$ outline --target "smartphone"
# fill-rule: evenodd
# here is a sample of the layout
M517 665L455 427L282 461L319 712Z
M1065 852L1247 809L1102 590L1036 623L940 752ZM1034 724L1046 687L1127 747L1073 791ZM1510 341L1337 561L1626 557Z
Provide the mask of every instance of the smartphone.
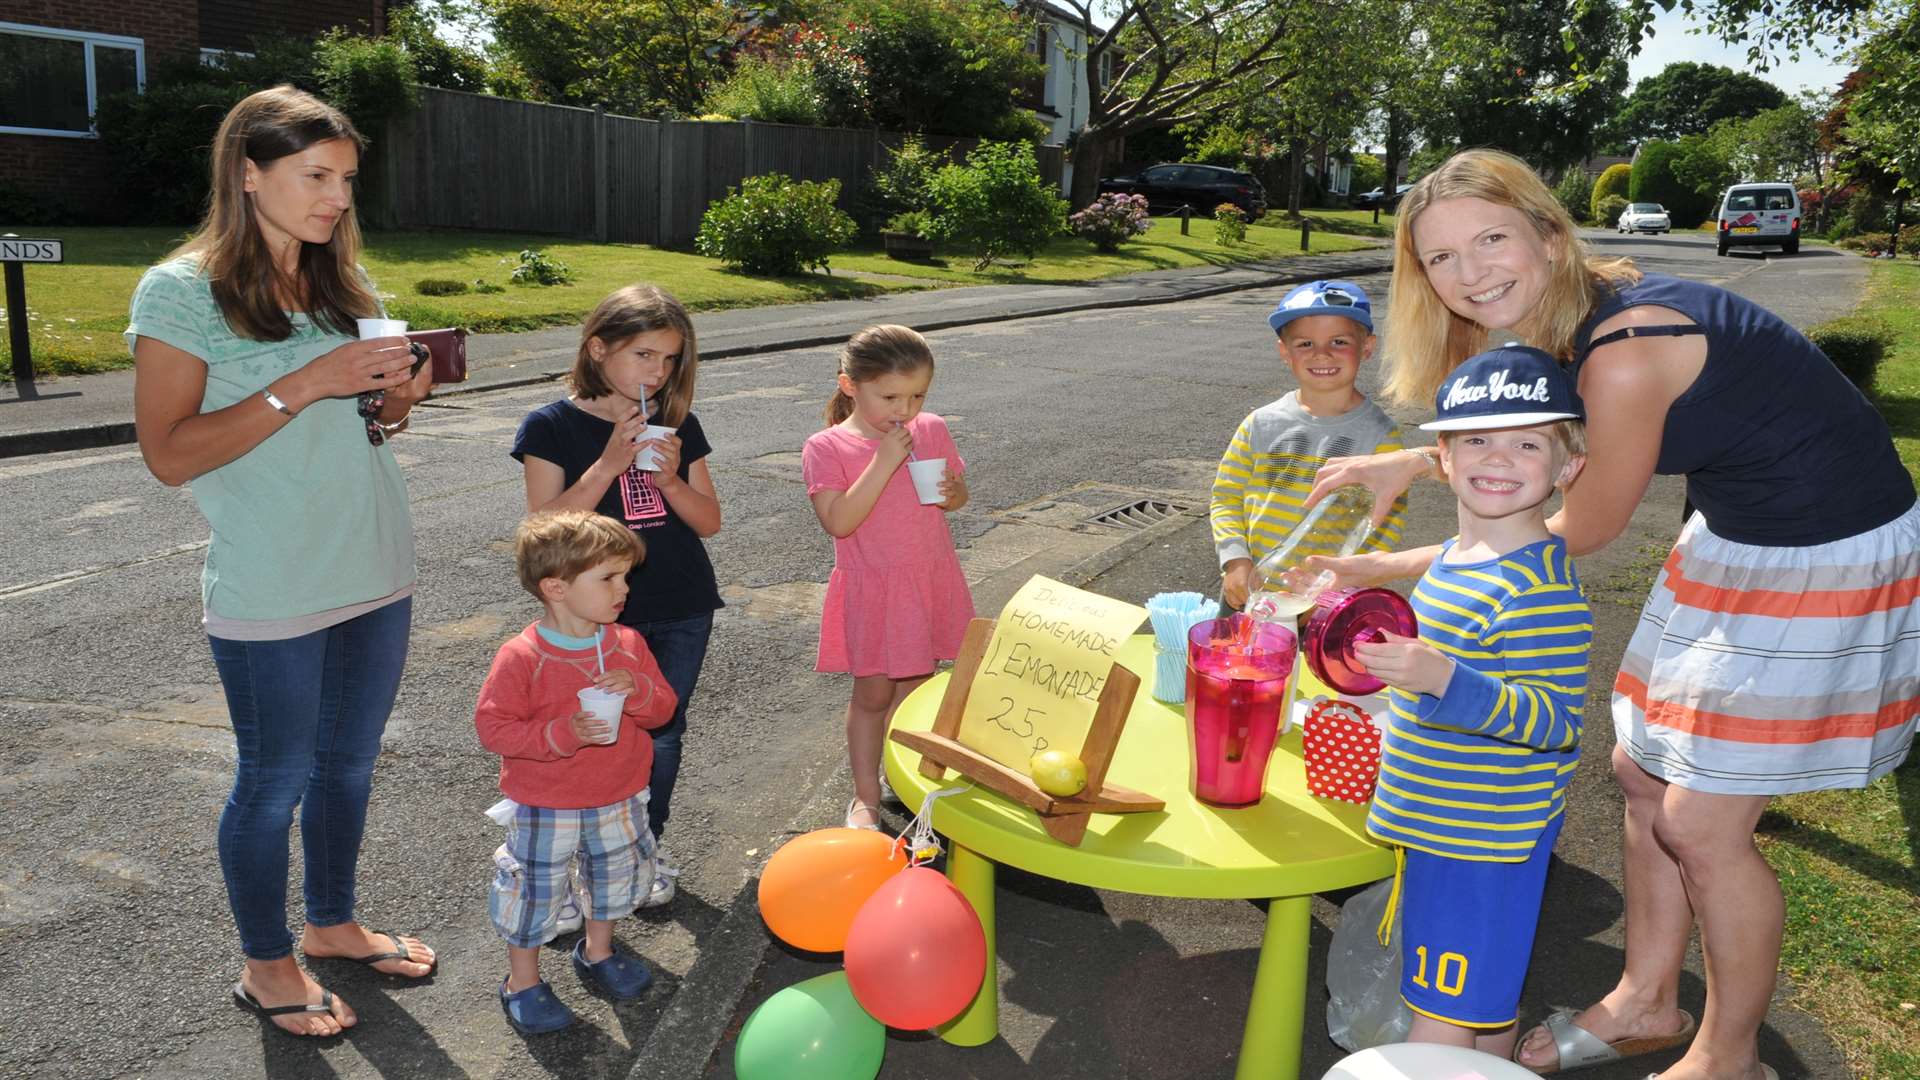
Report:
M432 384L437 385L464 382L467 377L466 346L467 333L463 327L408 332L406 336L415 350L415 372L423 362L432 365ZM428 359L422 360L419 355L422 347L428 353Z

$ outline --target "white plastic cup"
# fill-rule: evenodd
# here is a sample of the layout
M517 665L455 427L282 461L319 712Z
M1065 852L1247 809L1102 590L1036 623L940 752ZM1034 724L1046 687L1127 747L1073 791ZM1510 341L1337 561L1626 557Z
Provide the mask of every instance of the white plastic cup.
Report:
M402 320L371 318L356 319L359 340L366 340L406 335L408 325L406 321Z
M608 723L611 733L596 742L602 745L609 745L617 742L624 702L626 695L622 693L614 693L590 686L579 691L577 695L580 706L583 710Z
M661 463L657 447L649 445L643 445L635 459L636 466L644 471L658 471ZM645 444L652 440L661 439L677 433L677 427L648 424L635 439L637 444Z
M920 504L933 505L943 503L946 497L940 490L947 464L946 457L911 460L907 464Z

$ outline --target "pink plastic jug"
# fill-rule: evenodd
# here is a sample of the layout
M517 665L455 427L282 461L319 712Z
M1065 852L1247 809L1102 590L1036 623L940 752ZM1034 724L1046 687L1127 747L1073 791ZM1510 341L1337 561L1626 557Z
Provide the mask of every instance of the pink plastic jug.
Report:
M1236 807L1258 803L1264 790L1267 765L1280 731L1287 700L1287 685L1298 652L1294 632L1275 622L1255 622L1242 613L1229 618L1201 622L1189 631L1187 701L1190 759L1190 788L1198 800L1215 806Z

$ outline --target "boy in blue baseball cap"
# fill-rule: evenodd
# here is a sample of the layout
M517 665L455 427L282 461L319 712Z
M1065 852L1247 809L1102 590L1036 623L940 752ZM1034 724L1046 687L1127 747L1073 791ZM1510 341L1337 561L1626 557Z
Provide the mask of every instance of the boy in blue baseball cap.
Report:
M1223 576L1222 605L1236 609L1245 606L1255 564L1286 537L1303 514L1302 504L1321 465L1330 457L1368 454L1399 449L1404 445L1398 425L1354 386L1361 363L1371 356L1376 345L1368 296L1356 283L1322 279L1293 288L1266 320L1277 336L1277 350L1299 384L1297 389L1249 414L1238 427L1218 467L1210 501L1210 520ZM1404 523L1404 495L1367 543L1367 550L1388 550L1396 543Z
M1353 646L1357 659L1393 689L1384 733L1381 778L1366 821L1370 835L1402 849L1403 998L1416 1014L1408 1041L1448 1043L1511 1058L1518 1004L1538 918L1548 859L1562 824L1566 789L1578 761L1592 623L1566 544L1546 530L1546 503L1575 479L1584 461L1583 412L1570 377L1541 350L1510 345L1470 357L1438 388L1435 420L1420 427L1440 433L1440 463L1458 500L1459 535L1448 542L1411 594L1420 636Z

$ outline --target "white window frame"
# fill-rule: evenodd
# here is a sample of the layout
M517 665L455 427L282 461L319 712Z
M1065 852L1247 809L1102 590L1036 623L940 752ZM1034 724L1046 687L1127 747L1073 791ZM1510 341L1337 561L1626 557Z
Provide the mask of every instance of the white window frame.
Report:
M87 96L87 108L90 126L87 131L76 131L0 125L0 134L16 134L63 138L98 139L98 134L91 126L92 117L97 113L98 95L94 50L96 45L132 50L135 56L136 68L136 90L144 93L146 73L144 39L84 31L75 31L0 21L0 33L23 36L82 42Z

